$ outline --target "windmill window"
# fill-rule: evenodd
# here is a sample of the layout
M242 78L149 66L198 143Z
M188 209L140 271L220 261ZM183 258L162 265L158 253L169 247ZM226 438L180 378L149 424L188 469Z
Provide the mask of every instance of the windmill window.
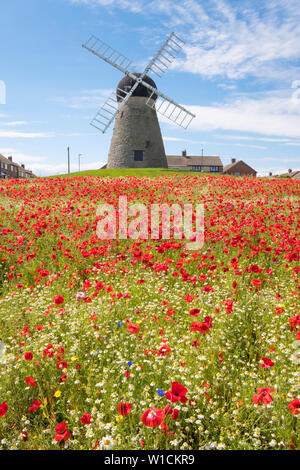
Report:
M143 157L144 151L142 150L134 150L134 161L143 161Z

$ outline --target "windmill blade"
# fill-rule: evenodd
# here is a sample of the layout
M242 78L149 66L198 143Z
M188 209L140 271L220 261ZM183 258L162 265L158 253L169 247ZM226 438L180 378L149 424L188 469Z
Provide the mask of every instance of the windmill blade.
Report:
M117 90L112 92L108 99L106 100L104 104L99 110L93 119L90 124L99 130L103 133L107 132L106 131L130 97L132 89L128 93L125 91L117 88ZM139 86L137 82L135 86Z
M156 91L152 93L157 95L158 99L155 101L151 98L152 94L147 100L146 105L155 110L159 113L185 129L189 126L191 122L196 116L190 112L183 107L167 97L160 92Z
M97 36L92 35L86 43L81 46L86 49L116 68L125 74L129 74L128 70L132 63L127 57L115 50L110 46L105 43L96 37Z
M186 129L195 116L187 110L147 83L143 79L149 71L159 76L165 72L180 50L184 43L175 33L171 33L166 41L153 58L140 77L137 77L128 70L132 63L128 58L111 47L93 35L89 39L83 46L85 48L94 54L119 70L124 74L135 80L135 83L128 93L119 89L111 95L97 113L90 124L104 133L136 89L138 85L142 85L149 89L151 93L146 103L150 107L177 124ZM160 97L156 100L152 98Z
M86 43L81 46L88 50L126 75L135 80L135 83L129 92L126 92L122 90L117 90L117 97L114 91L103 106L98 112L90 124L103 132L104 133L110 125L124 105L128 100L142 80L145 74L138 78L128 70L132 63L126 56L118 52L95 36L93 34ZM115 98L119 98L119 100Z
M143 76L150 72L151 72L159 77L166 71L178 54L185 43L173 32L170 35L146 68L143 74Z
M146 82L142 80L140 83L151 91L151 93L147 101L146 100L146 105L155 110L175 123L185 129L188 127L195 115L180 105L152 86Z

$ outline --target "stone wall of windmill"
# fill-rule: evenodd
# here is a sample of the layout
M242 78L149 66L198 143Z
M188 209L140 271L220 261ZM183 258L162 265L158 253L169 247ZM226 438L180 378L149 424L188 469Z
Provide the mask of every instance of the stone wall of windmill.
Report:
M161 132L158 121L157 115L155 110L146 105L147 98L139 96L132 96L117 116L116 119L108 157L108 161L107 168L168 168Z

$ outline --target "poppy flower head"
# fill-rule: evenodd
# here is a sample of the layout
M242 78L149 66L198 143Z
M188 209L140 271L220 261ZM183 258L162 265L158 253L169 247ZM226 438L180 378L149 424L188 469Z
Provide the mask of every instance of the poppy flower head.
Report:
M163 409L157 408L153 408L151 409L147 409L141 416L141 420L144 425L150 427L155 427L160 426L164 419L165 415L165 413Z
M8 406L6 402L4 402L0 404L0 417L4 416L7 412L8 410Z
M165 397L173 403L180 401L181 403L185 403L187 400L186 396L185 396L188 391L184 386L177 382L173 382L172 385L171 390L166 392Z
M124 403L121 401L120 405L118 407L118 413L123 416L127 416L130 413L131 409L131 404L129 403Z

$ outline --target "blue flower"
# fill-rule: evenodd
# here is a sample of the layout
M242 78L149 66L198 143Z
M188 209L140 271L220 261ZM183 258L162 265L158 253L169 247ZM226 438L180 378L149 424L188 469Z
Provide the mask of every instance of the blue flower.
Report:
M164 396L165 394L165 392L163 390L159 389L158 388L157 393L159 396Z
M118 326L122 326L123 324L123 322L118 322Z
M128 361L130 362L127 362L128 366L130 366L134 363L132 361Z

